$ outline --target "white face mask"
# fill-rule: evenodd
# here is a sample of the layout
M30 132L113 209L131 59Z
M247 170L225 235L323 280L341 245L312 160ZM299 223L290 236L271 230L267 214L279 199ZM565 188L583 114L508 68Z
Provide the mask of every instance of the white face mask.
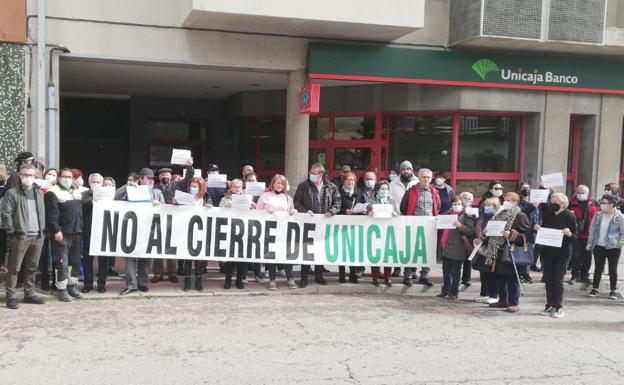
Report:
M453 211L458 212L462 211L463 207L463 205L461 204L453 204Z
M70 189L72 185L72 178L70 177L63 177L65 178L61 178L61 185L67 189Z
M441 186L445 184L445 179L443 178L436 178L435 181L436 185Z
M45 178L45 180L50 181L55 181L57 178L55 176L51 175L46 175Z
M493 196L498 198L499 197L503 195L503 191L501 190L493 190L492 194Z
M25 187L29 188L33 185L35 177L28 176L26 177L21 177L21 182Z
M312 183L316 184L319 180L320 179L320 175L319 174L313 175L315 174L309 174L309 179Z
M503 208L506 209L510 209L515 206L514 205L514 204L508 201L504 201L503 204Z

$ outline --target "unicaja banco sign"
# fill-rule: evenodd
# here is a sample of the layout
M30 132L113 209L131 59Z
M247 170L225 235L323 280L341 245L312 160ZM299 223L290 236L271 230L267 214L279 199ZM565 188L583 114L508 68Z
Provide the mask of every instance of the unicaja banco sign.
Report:
M539 84L548 85L575 85L579 83L579 78L575 75L557 73L550 71L541 71L537 69L533 69L528 71L521 67L515 69L502 67L501 69L494 61L487 59L480 59L472 64L472 69L484 82L489 73L498 73L499 80L523 82L535 85Z

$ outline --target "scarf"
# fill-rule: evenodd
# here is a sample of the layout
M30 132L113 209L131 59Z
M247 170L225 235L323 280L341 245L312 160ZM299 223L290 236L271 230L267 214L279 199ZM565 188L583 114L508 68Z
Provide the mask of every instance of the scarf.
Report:
M488 238L487 248L483 251L486 258L486 265L492 265L497 258L500 247L506 243L506 239L501 236L493 236ZM510 230L517 215L521 210L517 205L510 209L506 209L496 214L491 220L498 221L506 221L505 232Z
M450 229L444 229L443 231L442 229L441 242L441 246L442 250L445 250L446 244L448 240L449 232ZM464 213L464 210L459 211L458 212L452 210L448 213L452 215L454 214L458 214L458 220L460 220L460 216Z

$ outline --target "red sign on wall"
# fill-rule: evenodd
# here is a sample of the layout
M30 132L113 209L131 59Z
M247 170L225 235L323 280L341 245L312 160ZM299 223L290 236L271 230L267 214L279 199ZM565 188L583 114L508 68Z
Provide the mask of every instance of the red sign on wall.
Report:
M303 85L300 90L299 101L300 114L313 114L319 112L320 92L320 84L315 84L309 83Z

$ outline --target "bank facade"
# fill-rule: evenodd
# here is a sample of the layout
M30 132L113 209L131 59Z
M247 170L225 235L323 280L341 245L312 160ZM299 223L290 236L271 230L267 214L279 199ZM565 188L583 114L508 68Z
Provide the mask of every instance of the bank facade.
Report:
M416 166L446 172L456 190L483 193L489 180L502 180L506 190L515 190L520 180L536 185L541 174L564 171L570 192L574 184L585 183L596 192L607 182L624 181L622 166L622 131L624 115L624 44L619 43L624 9L615 1L470 1L437 0L397 1L393 9L380 0L339 2L330 15L319 11L319 7L265 5L254 8L233 2L204 0L173 2L160 0L128 1L45 1L46 84L54 83L53 114L38 115L37 36L38 10L36 1L25 2L26 40L2 45L2 56L11 58L12 85L1 84L6 97L1 113L14 123L1 125L3 160L7 162L21 147L33 151L46 165L78 167L123 179L129 170L167 165L172 148L191 148L199 167L215 162L231 175L237 175L243 164L251 163L262 178L281 172L294 182L304 179L310 162L323 162L333 176L346 163L359 175L370 169L384 177L407 158ZM300 113L300 88L309 83L320 84L320 110L310 115Z

